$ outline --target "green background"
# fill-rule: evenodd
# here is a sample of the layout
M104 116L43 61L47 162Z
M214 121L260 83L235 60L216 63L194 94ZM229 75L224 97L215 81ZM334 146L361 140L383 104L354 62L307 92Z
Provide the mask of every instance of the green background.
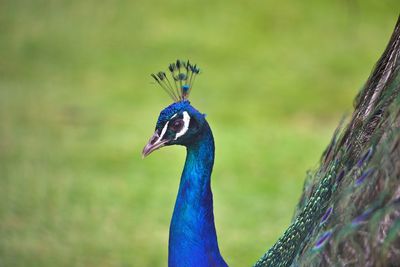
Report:
M250 266L275 241L288 225L301 192L306 170L316 168L319 159L342 115L352 110L352 100L365 81L389 39L399 12L399 0L369 1L310 1L210 1L99 1L1 0L0 5L0 266L166 266L169 221L171 216L185 154L183 147L164 148L142 161L140 152L153 131L159 112L172 101L152 82L149 73L164 69L175 58L189 59L200 66L204 72L197 78L191 97L192 104L207 115L216 139L216 160L212 183L214 194L216 224L221 251L228 263L233 266Z

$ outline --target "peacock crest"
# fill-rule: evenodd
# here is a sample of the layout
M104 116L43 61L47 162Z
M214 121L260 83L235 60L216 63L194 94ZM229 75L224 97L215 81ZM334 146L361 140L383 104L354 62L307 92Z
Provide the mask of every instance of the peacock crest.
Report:
M168 67L170 73L171 79L168 78L169 75L162 71L156 73L150 74L154 79L175 102L179 102L188 99L190 93L192 88L195 81L196 76L200 73L200 69L198 68L196 64L192 64L188 61L183 61L178 59L176 62L171 63Z

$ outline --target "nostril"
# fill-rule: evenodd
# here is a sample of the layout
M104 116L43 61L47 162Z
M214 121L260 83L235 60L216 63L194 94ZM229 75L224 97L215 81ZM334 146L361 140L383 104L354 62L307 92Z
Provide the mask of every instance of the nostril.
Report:
M150 141L150 145L151 143L153 145L156 141L158 137L159 136L153 136Z

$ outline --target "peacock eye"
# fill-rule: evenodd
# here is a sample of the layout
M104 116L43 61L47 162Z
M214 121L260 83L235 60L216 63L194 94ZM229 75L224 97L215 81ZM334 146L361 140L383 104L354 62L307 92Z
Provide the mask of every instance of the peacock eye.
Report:
M181 130L184 124L184 121L180 119L176 120L173 122L171 126L172 130L177 131Z

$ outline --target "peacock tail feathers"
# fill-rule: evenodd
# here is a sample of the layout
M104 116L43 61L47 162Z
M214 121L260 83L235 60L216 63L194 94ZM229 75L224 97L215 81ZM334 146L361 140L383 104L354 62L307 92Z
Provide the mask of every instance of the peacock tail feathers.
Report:
M398 266L400 262L400 95L400 16L393 34L384 52L363 88L356 97L354 104L355 109L349 121L341 124L335 132L331 142L323 154L319 167L316 171L308 173L303 192L295 212L292 223L275 244L254 266Z

